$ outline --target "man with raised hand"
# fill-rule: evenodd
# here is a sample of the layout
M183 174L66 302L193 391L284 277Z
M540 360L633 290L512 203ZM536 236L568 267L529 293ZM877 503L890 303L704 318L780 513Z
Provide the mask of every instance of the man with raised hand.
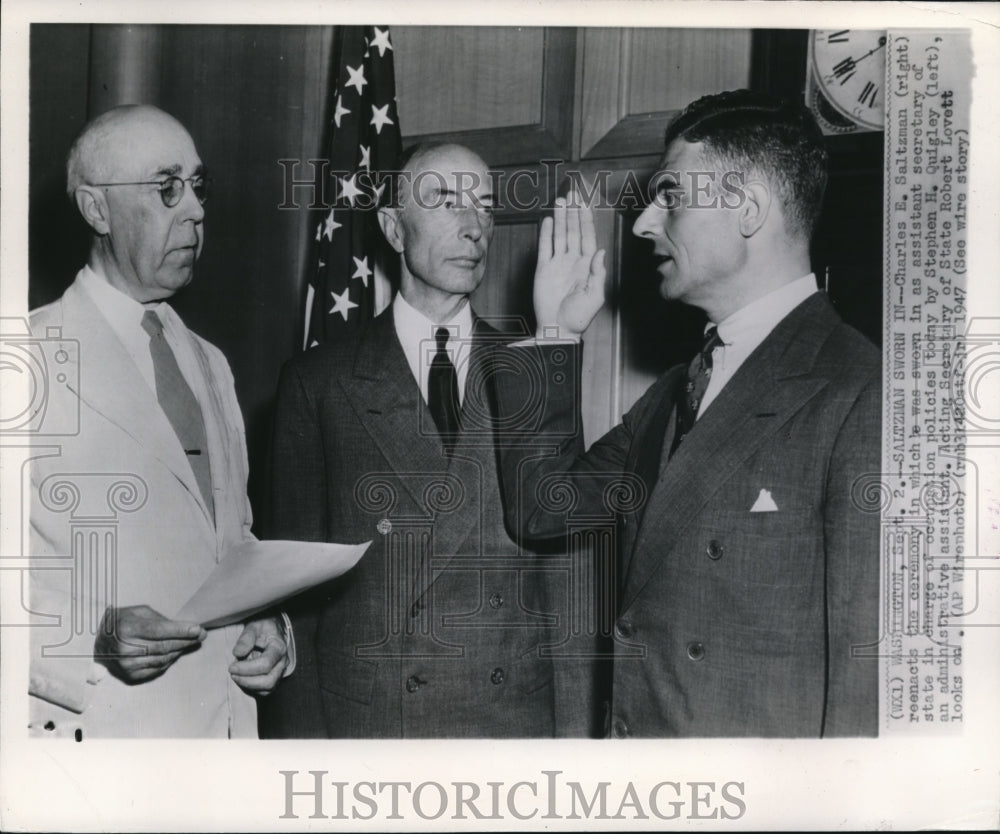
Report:
M656 197L637 220L633 233L652 242L662 296L700 308L708 315L704 346L688 367L674 367L656 382L613 429L584 453L578 432L579 385L556 384L549 336L578 339L601 304L589 264L594 245L589 210L557 207L553 226L543 225L535 292L539 321L538 345L505 348L533 352L536 374L498 374L498 420L533 414L529 433L551 453L526 452L526 439L511 428L501 443L501 478L509 527L526 542L566 533L566 509L539 499L561 481L576 492L575 514L606 513L606 479L617 472L633 474L645 499L640 510L620 513L617 562L605 585L617 602L606 730L612 737L876 735L878 717L877 662L871 650L878 639L879 514L863 501L864 478L880 472L880 358L877 349L839 318L810 270L809 245L825 189L827 158L821 134L808 111L745 90L704 97L687 107L667 129L665 154L654 180ZM533 378L550 381L541 392L527 386Z

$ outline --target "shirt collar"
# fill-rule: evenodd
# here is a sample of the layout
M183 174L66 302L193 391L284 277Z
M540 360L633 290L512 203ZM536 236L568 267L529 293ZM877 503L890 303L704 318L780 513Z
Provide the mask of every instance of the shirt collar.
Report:
M109 322L116 330L139 327L146 308L142 304L110 284L105 277L86 264L80 272L80 280L84 288Z
M726 346L749 339L758 343L783 319L803 301L818 290L814 273L809 274L786 284L754 301L732 314L718 325L719 336Z
M449 330L450 338L468 338L472 335L473 320L471 307L466 298L458 312L447 322L435 323L406 301L401 292L397 292L393 304L393 316L399 341L407 348L418 348L421 343L429 339L434 339L435 331L442 325Z

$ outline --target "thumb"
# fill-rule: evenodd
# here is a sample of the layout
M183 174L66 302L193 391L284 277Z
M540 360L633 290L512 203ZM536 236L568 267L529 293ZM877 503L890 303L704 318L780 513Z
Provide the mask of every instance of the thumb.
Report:
M241 659L247 656L253 649L256 643L256 633L251 627L247 626L244 629L233 648L232 652L235 657Z
M589 268L588 292L599 292L603 296L604 288L604 283L606 276L606 269L604 264L605 250L601 248L594 253Z

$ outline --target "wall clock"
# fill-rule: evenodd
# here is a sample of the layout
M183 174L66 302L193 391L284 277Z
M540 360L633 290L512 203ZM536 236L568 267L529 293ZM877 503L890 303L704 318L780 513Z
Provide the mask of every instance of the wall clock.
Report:
M812 30L809 41L806 100L826 133L845 133L861 131L880 131L884 129L886 31L882 30L847 29L839 30Z

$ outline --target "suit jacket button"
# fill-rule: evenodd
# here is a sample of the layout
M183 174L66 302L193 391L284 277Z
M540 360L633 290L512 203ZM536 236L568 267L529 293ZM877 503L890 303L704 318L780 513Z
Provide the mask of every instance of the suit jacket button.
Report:
M698 642L690 642L687 646L687 656L693 661L700 661L704 659L705 655L705 649L702 643Z
M489 598L489 603L490 607L494 609L498 609L502 606L504 601L503 596L499 593L493 593Z
M713 539L709 543L706 551L709 558L713 560L718 560L723 556L725 549L723 545L718 541Z
M412 675L407 680L405 685L407 692L412 693L418 691L423 682L417 675Z
M612 733L615 738L625 738L629 736L629 728L626 722L620 718L615 718L612 723Z
M383 518L377 523L376 528L377 532L383 535L386 535L390 533L392 529L392 523L387 518Z
M505 674L503 669L497 666L492 672L490 676L490 680L494 685L498 685L502 684L505 678Z
M635 631L634 627L630 621L624 618L619 618L615 624L615 630L616 634L619 638L626 639L632 637Z

